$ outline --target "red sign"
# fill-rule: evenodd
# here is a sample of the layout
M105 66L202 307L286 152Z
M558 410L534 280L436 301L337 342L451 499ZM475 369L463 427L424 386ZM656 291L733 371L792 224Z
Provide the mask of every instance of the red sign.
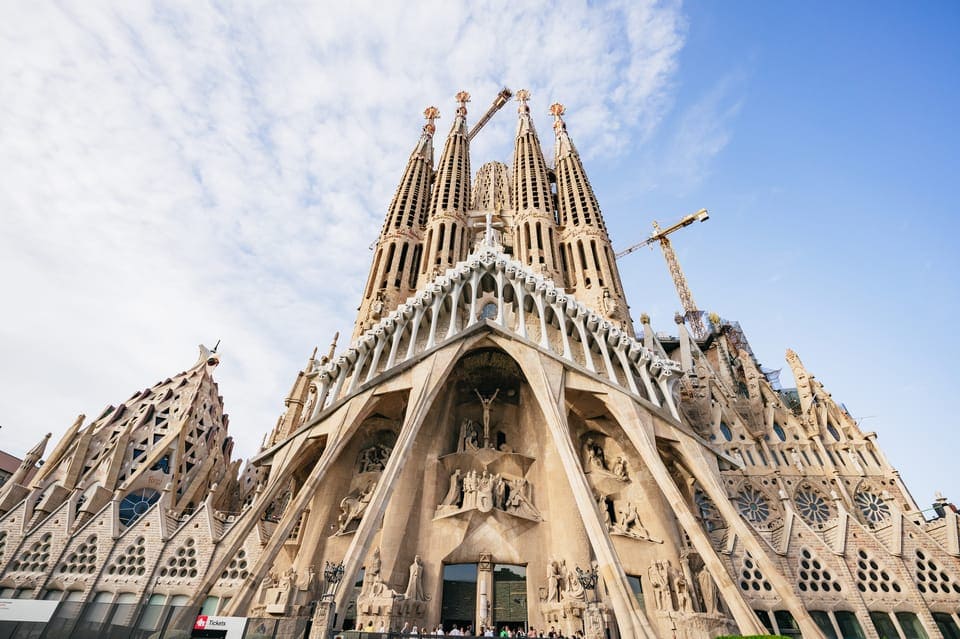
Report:
M204 615L199 615L196 620L194 627L195 630L202 630L206 628L208 619L208 616Z

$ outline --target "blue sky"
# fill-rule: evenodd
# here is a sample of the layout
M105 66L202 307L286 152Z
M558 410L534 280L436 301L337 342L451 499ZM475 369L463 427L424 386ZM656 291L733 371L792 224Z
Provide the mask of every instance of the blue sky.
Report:
M741 322L763 364L786 369L782 353L791 346L829 390L871 429L922 505L939 489L960 501L960 482L951 471L957 440L951 373L958 352L952 329L958 308L955 194L959 139L951 114L957 111L960 10L955 3L519 3L491 0L464 5L284 3L283 7L184 3L38 3L0 9L0 270L6 320L0 326L0 447L21 455L44 432L62 433L80 411L89 415L193 363L196 343L222 340L219 379L239 454L250 455L280 411L284 394L314 345L325 345L336 330L349 334L376 233L429 103L440 107L439 132L446 134L459 88L472 92L471 119L479 116L501 85L530 89L537 126L549 150L549 103L565 102L569 130L582 153L617 248L645 238L654 219L664 223L706 206L712 219L678 233L674 242L699 306ZM643 250L620 265L634 317L648 311L658 330L670 331L679 305L660 253ZM508 107L476 138L472 163L509 159L515 118Z
M952 471L958 441L952 370L958 354L953 325L960 307L960 253L956 250L960 216L955 209L960 136L955 120L958 97L960 9L955 3L693 3L683 6L689 25L679 63L674 108L651 139L631 154L640 161L605 160L610 172L591 170L618 245L644 234L651 216L664 221L707 206L712 220L677 233L675 243L698 304L742 323L759 358L768 366L784 369L784 382L791 379L782 355L786 346L797 350L809 370L862 421L862 429L879 433L879 443L922 505L939 489L956 500L960 483ZM647 308L662 326L676 305L660 253L644 251L620 264L633 308ZM687 114L707 103L708 140L726 141L720 151L686 175L663 170ZM683 149L680 156L696 156L696 149Z

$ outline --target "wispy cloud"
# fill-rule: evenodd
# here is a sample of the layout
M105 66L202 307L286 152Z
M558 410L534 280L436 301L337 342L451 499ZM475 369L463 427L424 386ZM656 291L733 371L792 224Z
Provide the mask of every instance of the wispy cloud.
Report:
M79 411L90 413L192 363L194 343L223 340L220 382L241 454L250 454L274 420L284 393L314 344L325 344L335 329L349 332L369 257L364 248L373 240L407 155L418 134L422 108L434 102L449 122L455 92L464 87L475 95L470 112L477 118L502 84L531 89L539 131L549 134L548 104L557 99L566 103L571 131L584 155L610 155L654 130L667 109L685 26L679 5L671 2L591 4L584 2L517 3L495 0L473 3L294 3L239 6L191 3L28 3L6 11L0 29L0 288L5 310L0 335L0 420L3 448L20 453L46 430L61 432ZM514 119L501 114L476 140L473 162L510 158Z
M670 184L673 191L681 193L697 186L708 176L713 162L731 140L735 121L744 103L744 93L745 75L741 72L734 72L717 80L711 88L685 108L672 115L673 120L669 128L657 143L648 147L646 162L648 169L642 174L649 188L656 184Z

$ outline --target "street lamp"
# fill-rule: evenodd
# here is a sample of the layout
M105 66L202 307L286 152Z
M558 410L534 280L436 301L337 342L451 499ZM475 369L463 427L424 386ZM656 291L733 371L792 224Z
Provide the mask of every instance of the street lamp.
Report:
M583 570L578 566L576 567L577 579L581 586L585 590L592 590L594 593L594 598L593 603L596 603L597 599L596 589L598 578L597 566L593 565L587 570Z
M344 566L342 561L335 564L329 561L325 561L324 575L327 585L327 591L323 598L333 598L338 584L342 579L344 571Z

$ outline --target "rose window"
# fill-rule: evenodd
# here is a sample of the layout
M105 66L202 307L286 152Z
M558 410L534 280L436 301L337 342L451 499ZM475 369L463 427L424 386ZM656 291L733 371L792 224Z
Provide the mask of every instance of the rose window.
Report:
M129 526L147 511L149 507L158 501L160 497L160 493L154 489L145 488L133 491L123 498L119 506L119 516L121 523L125 526Z
M890 513L889 507L880 496L875 493L867 491L861 491L855 495L854 500L866 520L872 523L878 523L889 517Z
M764 521L769 517L770 509L767 499L758 491L750 486L742 490L736 498L735 502L741 515L753 523L760 523Z
M802 490L796 494L795 502L799 513L808 523L822 523L828 520L831 514L831 510L827 501L818 493L812 490Z

